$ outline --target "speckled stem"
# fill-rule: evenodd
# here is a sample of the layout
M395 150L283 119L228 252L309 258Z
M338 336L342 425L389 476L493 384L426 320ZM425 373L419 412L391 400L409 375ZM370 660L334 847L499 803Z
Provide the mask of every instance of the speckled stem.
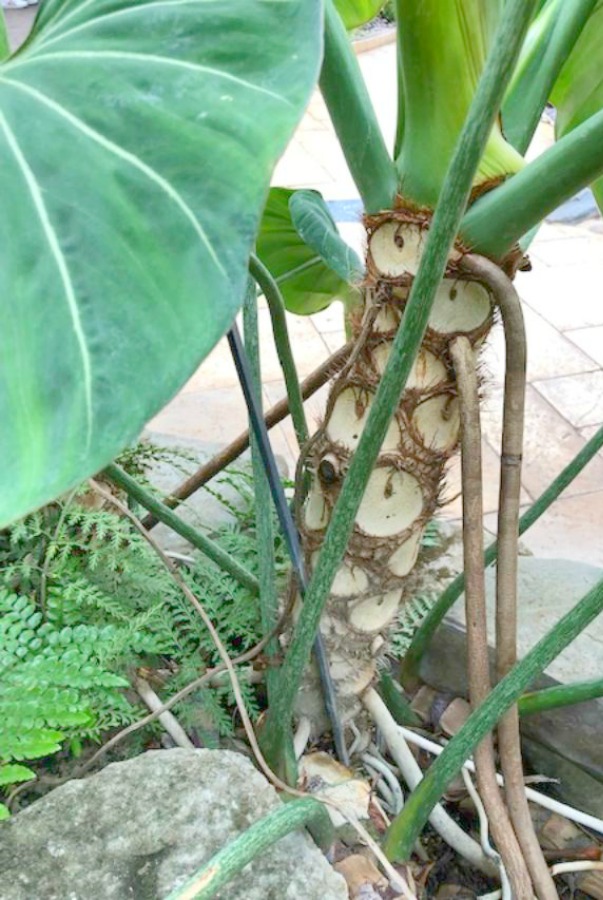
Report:
M443 281L438 291L426 335L392 423L387 433L360 507L346 554L335 579L321 627L329 653L333 678L341 696L342 715L353 716L358 706L356 697L372 682L388 630L409 591L425 525L438 509L447 462L456 451L459 437L459 402L450 352L451 342L461 334L477 354L493 322L493 304L488 289L460 267L464 248L454 249ZM364 310L353 325L357 346L349 362L332 386L323 423L304 450L303 460L312 475L311 490L298 518L309 566L313 568L345 473L355 450L399 326L424 247L430 220L421 210L402 208L367 218L367 271Z

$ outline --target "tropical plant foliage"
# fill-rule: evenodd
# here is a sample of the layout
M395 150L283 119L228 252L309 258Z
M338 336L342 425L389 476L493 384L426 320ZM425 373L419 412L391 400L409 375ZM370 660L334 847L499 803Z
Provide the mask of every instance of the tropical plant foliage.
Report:
M245 290L247 262L273 167L301 113L318 72L320 23L318 0L284 0L278 3L242 0L227 4L125 0L100 0L76 4L68 0L46 0L27 43L0 68L0 190L4 209L0 224L0 329L4 342L0 365L0 452L4 461L0 502L0 525L26 513L90 476L137 436L145 423L176 392L233 321Z
M166 700L220 660L212 640L197 614L147 542L125 520L110 510L88 508L83 494L46 507L0 533L0 775L4 784L23 779L26 767L15 768L9 763L53 756L62 748L77 754L85 741L99 741L104 735L141 717L141 704L133 702L132 675L138 667L162 671L158 692ZM201 556L183 571L189 586L203 602L230 653L235 656L255 645L261 636L257 596ZM220 734L232 734L232 692L228 685L194 692L176 706L184 726L195 729L204 745L214 745ZM241 502L226 501L233 523L221 527L215 539L253 572L257 569L257 551L253 520L252 495L247 474L235 472L225 475L230 488L235 487ZM253 715L258 709L256 695L242 682L247 706ZM283 575L285 563L280 542L276 547L276 570ZM219 499L223 496L219 487L212 490ZM27 768L29 779L36 773Z
M487 335L496 297L462 268L467 249L488 255L507 281L522 263L528 235L555 206L603 175L603 96L601 92L601 0L448 0L395 0L398 29L398 128L393 150L386 147L346 31L364 22L382 5L364 0L325 0L324 53L319 84L366 211L367 251L365 270L340 240L322 197L312 192L268 187L271 169L312 88L321 53L319 0L237 0L229 5L197 2L45 0L30 41L0 69L0 185L10 213L0 224L0 285L2 333L11 336L0 370L3 471L0 523L12 521L100 468L176 390L231 323L241 302L252 244L273 277L271 300L308 315L339 299L348 307L356 348L330 398L324 423L302 457L313 482L300 516L310 580L280 666L268 674L270 703L261 733L265 756L284 775L291 756L293 707L328 602L331 628L335 605L373 654L374 617L388 599L386 575L408 576L425 526L436 506L444 462L457 446L460 424L454 347L462 334L475 352ZM169 687L214 663L216 652L181 597L129 524L106 513L85 512L63 498L5 532L7 666L16 673L43 658L76 640L84 611L101 655L77 661L92 680L82 691L120 687L101 683L106 673L124 678L123 658L174 662L178 672ZM393 825L385 846L392 859L405 859L449 779L531 680L602 609L603 592L599 584L498 685L449 746ZM253 644L276 614L274 573L259 565L261 613L245 592L214 567L194 565L186 576L233 653ZM103 701L63 691L52 671L40 688L49 712L33 720L49 741L62 741L72 728L95 730ZM557 145L529 164L522 157L549 98L558 105ZM201 696L186 723L196 728L220 727L220 694ZM17 764L18 727L0 773L6 784L29 775ZM351 662L348 695L355 700L367 683ZM342 573L356 583L360 570L367 582L359 592L335 590ZM238 532L220 538L253 569ZM102 634L124 638L121 651L104 652ZM17 245L8 238L27 229L33 240ZM368 601L371 615L354 621L351 617ZM59 164L70 151L68 176ZM335 627L340 650L347 634Z

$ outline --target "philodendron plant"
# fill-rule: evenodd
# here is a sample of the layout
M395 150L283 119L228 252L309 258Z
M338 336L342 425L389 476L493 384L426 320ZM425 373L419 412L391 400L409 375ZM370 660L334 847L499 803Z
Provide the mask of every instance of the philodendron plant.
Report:
M30 38L12 58L0 29L0 143L0 436L2 455L0 526L58 495L107 464L184 382L231 324L243 298L253 244L291 311L309 314L343 299L353 354L332 387L323 424L302 450L300 469L310 478L299 477L299 523L311 579L271 693L262 739L265 754L275 766L290 751L293 705L320 623L344 717L355 715L361 693L373 680L388 627L403 602L426 524L437 508L445 465L460 441L459 347L473 360L488 335L499 299L497 285L508 285L525 259L531 234L546 214L591 182L600 200L603 171L603 1L592 0L397 0L398 76L398 119L395 146L387 149L346 32L376 14L382 3L358 0L269 0L44 0ZM319 194L268 188L272 167L303 110L322 61L319 84L363 203L367 245L364 264L344 245ZM480 721L432 773L421 799L408 805L414 818L400 840L394 826L387 852L405 858L453 759L466 755L572 630L565 630L498 686ZM556 104L558 143L528 165L523 156L548 100ZM601 608L601 590L596 590L572 620L575 632ZM496 275L488 279L466 260L475 253L488 258Z
M542 4L526 4L524 25L530 25L517 61L509 65L501 115L494 117L472 178L469 200L433 295L422 297L426 323L400 399L388 412L388 422L356 497L356 510L348 518L349 540L333 578L323 627L340 692L355 707L354 698L372 681L385 634L407 596L406 587L418 555L425 526L438 508L446 463L458 448L460 424L458 388L450 350L452 342L463 335L476 355L492 327L496 304L490 287L463 266L467 252L486 254L510 280L518 268L530 266L525 252L531 228L579 188L593 181L597 198L603 191L596 179L603 171L603 3L549 0ZM402 361L390 358L402 321L409 325L408 298L428 248L428 237L457 142L487 59L511 10L502 0L397 0L398 74L396 86L399 102L396 144L391 155L385 146L341 20L332 4L327 2L325 50L320 86L365 207L366 257L364 266L339 242L327 208L316 192L271 190L258 241L258 253L276 277L289 310L309 314L337 299L345 301L347 326L356 341L352 359L333 384L322 425L301 453L313 480L299 520L310 567L315 569L340 494L385 374ZM549 98L557 104L558 143L528 165L523 155Z

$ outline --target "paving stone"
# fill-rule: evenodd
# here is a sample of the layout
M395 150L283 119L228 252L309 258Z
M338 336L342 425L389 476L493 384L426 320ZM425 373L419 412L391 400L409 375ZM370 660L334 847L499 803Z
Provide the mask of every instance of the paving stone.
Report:
M588 372L598 369L597 361L588 352L587 347L583 353L568 337L574 333L562 334L541 316L524 303L523 309L527 341L527 378L529 382L539 379L551 378L556 376ZM483 353L486 382L492 380L499 384L503 384L505 367L505 341L501 322L495 324Z
M530 384L526 393L526 421L522 473L522 483L529 494L535 498L541 494L585 444L584 437ZM501 431L502 387L493 385L486 393L482 408L482 426L484 435L492 447L500 447ZM603 486L603 464L596 456L563 494L565 498L600 490Z
M573 330L566 332L566 337L579 347L603 368L603 326L593 327Z
M570 375L535 381L534 386L558 411L566 419L576 428L603 423L603 371L599 370L594 372Z
M599 256L580 266L571 265L552 267L537 264L531 273L518 273L516 281L519 293L523 300L544 318L561 331L603 324L603 305L600 301L603 278L603 259Z
M570 497L560 496L539 520L522 536L522 540L532 553L545 557L557 558L561 556L571 560L603 566L603 488L593 493ZM485 515L484 526L496 533L496 521L494 515Z

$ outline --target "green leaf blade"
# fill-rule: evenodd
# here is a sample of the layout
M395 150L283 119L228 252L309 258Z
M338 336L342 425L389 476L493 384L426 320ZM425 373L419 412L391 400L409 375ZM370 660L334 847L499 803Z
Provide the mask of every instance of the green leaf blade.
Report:
M359 258L350 246L341 238L327 205L318 191L298 190L293 193L289 201L289 208L294 226L303 241L317 252L326 265L344 281L349 283L356 282L363 278L364 270Z
M326 265L320 254L303 240L294 225L290 203L297 192L283 188L271 188L263 216L257 241L257 254L278 283L287 310L298 315L309 315L326 308L336 299L346 303L355 299L357 292L338 274Z
M0 786L10 785L35 779L36 775L34 771L26 766L15 764L8 764L0 766Z
M177 391L229 327L242 300L249 254L274 163L299 117L319 69L320 29L319 0L237 1L228 5L192 0L97 0L76 5L65 0L49 0L42 9L29 42L0 68L0 190L5 206L0 221L0 434L0 451L5 462L0 504L0 525L47 501L105 465Z

